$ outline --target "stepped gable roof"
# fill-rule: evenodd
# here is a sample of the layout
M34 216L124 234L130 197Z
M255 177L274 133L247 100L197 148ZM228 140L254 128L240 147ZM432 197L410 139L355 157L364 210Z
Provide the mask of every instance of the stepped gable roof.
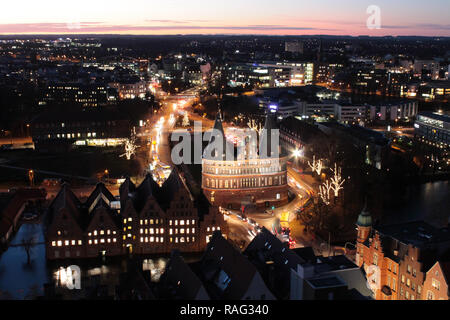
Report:
M159 186L154 180L151 174L147 174L144 180L136 189L132 194L133 202L135 208L137 212L140 212L144 207L149 197L154 196L158 201L158 194Z
M176 194L181 190L185 190L189 196L191 201L193 198L190 193L188 188L180 176L179 170L175 167L172 171L168 179L165 181L160 190L159 199L157 199L161 207L162 208L167 209L170 205L171 202Z
M162 210L167 210L175 195L181 190L186 190L192 201L194 199L190 194L189 190L180 176L178 170L174 167L169 177L163 184L161 187L155 182L151 174L148 174L142 183L137 188L129 181L125 181L120 190L122 206L124 206L126 200L131 199L137 212L141 212L150 197L154 197L154 198Z
M95 209L100 201L101 199L109 208L111 202L116 200L115 198L103 183L99 183L91 194L87 200L85 204L87 207L90 213Z
M132 198L132 194L136 191L136 187L129 177L127 177L120 187L119 190L121 205L121 207L125 207L125 204L128 199Z
M80 201L71 190L68 185L64 183L61 188L58 194L52 202L49 208L48 221L50 224L61 209L67 209L76 221L79 221L82 215L81 210L82 205Z
M102 211L109 215L111 219L119 230L120 229L122 228L122 220L120 215L115 211L111 209L109 204L102 198L101 198L96 202L95 206L83 220L83 229L86 229L89 225L96 215L97 213Z

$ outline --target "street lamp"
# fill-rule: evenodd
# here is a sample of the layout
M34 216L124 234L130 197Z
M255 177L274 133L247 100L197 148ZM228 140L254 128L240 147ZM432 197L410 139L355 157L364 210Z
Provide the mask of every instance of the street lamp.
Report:
M30 169L28 172L28 176L30 183L31 188L33 186L34 178L34 171Z
M293 155L295 158L302 157L303 155L303 150L295 149L293 153Z

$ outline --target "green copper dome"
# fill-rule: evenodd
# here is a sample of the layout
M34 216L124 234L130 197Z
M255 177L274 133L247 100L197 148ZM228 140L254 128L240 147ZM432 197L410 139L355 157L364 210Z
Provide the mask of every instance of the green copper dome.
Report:
M357 222L357 226L364 227L368 227L372 226L372 219L371 215L368 211L367 209L367 205L366 205L359 216Z

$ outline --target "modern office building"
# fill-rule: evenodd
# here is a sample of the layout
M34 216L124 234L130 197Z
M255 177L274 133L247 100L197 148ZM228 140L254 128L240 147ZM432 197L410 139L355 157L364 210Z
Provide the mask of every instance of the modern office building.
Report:
M294 41L292 42L285 42L285 52L297 53L298 54L303 54L304 48L303 42L298 41Z
M145 98L147 91L149 91L146 81L135 80L137 81L125 81L109 83L109 86L116 89L120 100L131 99L137 99L135 98L143 99Z
M422 141L430 144L436 147L444 149L450 147L450 116L429 112L420 112L414 125L415 129L415 136Z
M31 134L37 150L55 149L58 145L77 146L114 146L124 144L126 140L130 137L133 125L126 115L114 110L92 110L90 111L64 111L54 112L50 111L40 114L32 121L31 128Z
M375 105L370 105L370 120L374 121L389 122L394 123L400 121L410 121L414 119L417 115L418 111L418 102L414 101L406 100L407 101L387 102L382 102Z
M51 104L65 105L66 104L78 104L84 108L92 108L107 105L109 100L112 100L108 97L112 97L113 101L115 94L110 92L110 90L106 85L98 84L61 83L49 84L44 91L42 97L39 102L40 106Z
M253 85L259 88L279 87L300 86L312 84L314 79L314 64L310 62L263 62L261 63L246 63L234 64L228 67L228 74L230 85L234 86Z

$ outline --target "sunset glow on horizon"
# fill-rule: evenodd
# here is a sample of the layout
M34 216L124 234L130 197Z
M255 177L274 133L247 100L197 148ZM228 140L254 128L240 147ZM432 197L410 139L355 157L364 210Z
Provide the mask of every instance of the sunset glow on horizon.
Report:
M450 10L450 0L430 0L425 5L419 0L375 1L345 0L341 1L329 0L318 1L286 0L273 1L263 0L250 0L208 1L195 0L187 1L178 0L154 1L135 0L123 1L92 1L82 0L68 4L47 0L36 1L10 1L4 4L0 16L0 34L125 34L148 35L191 34L244 34L277 35L359 35L382 36L388 35L399 36L403 35L430 36L450 36L449 14ZM369 16L366 11L369 5L378 5L381 10L381 29L371 30L365 25Z

